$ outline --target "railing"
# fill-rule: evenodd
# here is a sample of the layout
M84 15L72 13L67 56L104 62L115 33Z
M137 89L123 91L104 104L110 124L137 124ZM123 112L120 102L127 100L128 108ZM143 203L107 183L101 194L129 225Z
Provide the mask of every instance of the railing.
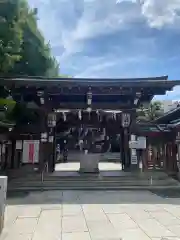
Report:
M48 162L45 162L44 165L43 169L41 173L41 182L44 182L44 176L45 172L49 172L49 169Z

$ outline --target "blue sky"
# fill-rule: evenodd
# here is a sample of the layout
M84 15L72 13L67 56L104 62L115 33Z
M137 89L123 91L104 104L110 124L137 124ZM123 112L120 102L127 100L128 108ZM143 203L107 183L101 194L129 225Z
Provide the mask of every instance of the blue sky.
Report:
M170 80L175 79L180 79L180 0L29 0L30 6L38 8L39 27L44 35L46 40L50 42L53 54L60 63L60 73L67 74L76 77L110 77L114 78L137 77L144 77L168 75ZM180 87L178 87L166 95L166 99L180 99Z

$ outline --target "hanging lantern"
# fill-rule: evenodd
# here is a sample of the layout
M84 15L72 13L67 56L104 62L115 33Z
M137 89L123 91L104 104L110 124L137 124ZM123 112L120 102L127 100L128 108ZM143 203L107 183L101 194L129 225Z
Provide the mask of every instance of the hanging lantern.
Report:
M129 127L130 123L131 120L130 115L129 113L122 113L122 126L125 127Z
M81 110L78 111L78 117L80 121L82 118Z

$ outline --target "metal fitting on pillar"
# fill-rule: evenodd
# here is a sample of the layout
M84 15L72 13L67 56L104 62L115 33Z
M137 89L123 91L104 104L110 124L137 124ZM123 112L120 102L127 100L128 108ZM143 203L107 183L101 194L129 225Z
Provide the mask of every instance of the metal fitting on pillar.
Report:
M66 114L67 113L63 112L63 117L64 123L66 121L67 117L66 118Z
M54 113L49 113L48 116L47 123L48 127L53 128L56 126L56 114Z
M89 121L90 119L92 110L90 106L89 108L88 106L87 111L89 115Z
M142 92L136 92L136 98L134 100L134 104L137 105L142 94L140 93Z
M39 91L38 90L37 95L40 99L40 101L41 105L44 105L44 101L45 103L44 98L44 91Z
M92 92L90 90L90 88L87 94L87 104L89 107L92 103Z

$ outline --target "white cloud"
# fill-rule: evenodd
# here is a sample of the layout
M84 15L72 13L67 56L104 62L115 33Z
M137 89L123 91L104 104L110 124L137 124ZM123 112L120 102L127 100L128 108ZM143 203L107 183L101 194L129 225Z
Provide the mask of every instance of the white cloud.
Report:
M93 64L89 67L87 68L83 71L76 75L75 77L90 77L99 75L99 72L104 70L105 69L113 66L117 64L117 61L109 61L105 60L104 62L100 62L97 64Z
M154 70L154 74L159 73L158 66L163 70L162 65L158 62L161 56L159 52L161 42L155 36L151 34L151 28L161 28L164 26L174 26L178 18L178 12L180 9L180 0L119 0L117 5L117 0L29 0L30 6L38 8L39 26L43 33L47 41L50 41L51 46L55 49L53 53L57 58L61 66L65 66L65 74L70 70L70 73L79 77L94 77L110 75L122 77L138 77L151 75L151 71ZM100 52L88 57L85 56L85 52L89 52L87 43L91 42L91 48L90 56L95 46L97 53L99 50L96 40L100 36L103 44L107 36L118 32L119 42L113 46L113 43L109 50L105 48L104 53ZM128 41L123 43L121 37L124 33L130 36ZM169 59L174 55L167 53ZM149 32L145 35L146 26ZM176 88L172 94L177 94ZM107 46L111 45L110 39ZM139 30L143 25L143 31ZM167 58L161 61L165 61L168 62ZM129 66L132 66L131 70L128 69ZM116 66L116 73L113 72ZM152 63L151 67L147 64ZM65 49L61 51L57 49ZM103 57L99 57L101 53Z
M112 33L116 31L121 29L125 29L126 23L132 21L140 16L140 13L137 7L129 8L124 9L124 5L120 6L122 7L117 6L116 1L98 0L83 0L85 1L71 0L53 0L53 5L51 0L29 0L30 6L38 8L39 22L40 28L45 35L46 39L50 40L51 46L56 46L61 43L65 50L61 57L63 61L72 54L81 51L83 48L83 43L86 39L90 39L97 36L107 35L108 33ZM74 23L73 28L69 30L66 25L62 21L62 16L68 14L72 18L68 20ZM76 2L82 10L81 14L76 20L76 15L75 6Z
M147 18L148 22L151 27L161 27L167 24L173 24L178 17L178 12L180 9L180 0L143 0L141 4L142 6L142 14Z
M139 5L140 6L142 15L146 18L148 23L150 27L159 28L160 28L167 25L171 25L176 22L177 19L179 19L179 15L178 14L180 10L180 0L117 0L117 3L128 2L135 3Z

